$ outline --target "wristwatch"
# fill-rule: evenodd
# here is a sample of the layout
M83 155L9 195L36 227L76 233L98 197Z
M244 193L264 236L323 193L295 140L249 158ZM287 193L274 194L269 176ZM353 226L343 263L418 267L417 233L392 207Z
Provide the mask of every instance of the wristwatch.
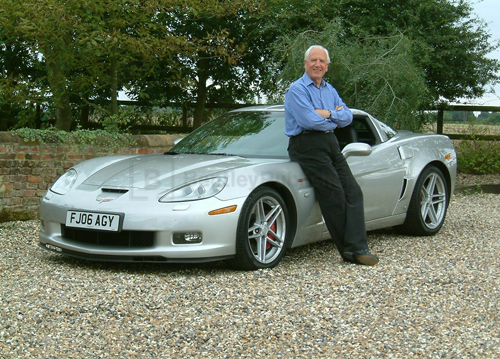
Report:
M331 119L332 115L332 112L330 110L326 110L329 112L329 117L327 118Z

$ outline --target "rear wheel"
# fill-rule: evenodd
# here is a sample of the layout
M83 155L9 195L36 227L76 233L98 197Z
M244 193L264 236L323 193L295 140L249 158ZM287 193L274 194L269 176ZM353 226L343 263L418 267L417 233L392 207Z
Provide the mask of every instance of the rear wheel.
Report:
M402 233L414 235L427 236L436 234L442 226L445 218L449 201L449 190L442 172L436 166L428 166L420 175L415 186L409 206L406 219L403 225L398 228Z
M232 263L235 268L246 270L251 270L265 268L271 268L277 265L283 256L286 250L286 242L288 235L288 212L285 204L279 193L272 189L267 187L261 187L254 191L247 199L243 206L238 224L236 243L236 256Z

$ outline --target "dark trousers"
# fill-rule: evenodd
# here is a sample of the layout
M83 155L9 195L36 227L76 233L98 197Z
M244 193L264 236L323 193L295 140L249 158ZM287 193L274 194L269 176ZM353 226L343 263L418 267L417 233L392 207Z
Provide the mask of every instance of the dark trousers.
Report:
M299 163L306 176L312 185L327 227L334 242L341 255L345 252L353 253L368 249L364 215L363 196L361 189L351 172L347 162L340 150L337 139L333 133L315 132L309 132L290 138L288 151L291 160Z

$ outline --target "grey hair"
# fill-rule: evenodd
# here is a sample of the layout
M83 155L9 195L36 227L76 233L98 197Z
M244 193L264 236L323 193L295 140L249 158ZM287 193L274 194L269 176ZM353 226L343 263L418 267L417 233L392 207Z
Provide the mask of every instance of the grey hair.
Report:
M328 50L322 46L318 45L314 45L310 47L306 50L304 57L304 60L307 60L309 57L311 50L316 49L321 49L325 51L326 52L327 60L328 65L330 62L330 58Z

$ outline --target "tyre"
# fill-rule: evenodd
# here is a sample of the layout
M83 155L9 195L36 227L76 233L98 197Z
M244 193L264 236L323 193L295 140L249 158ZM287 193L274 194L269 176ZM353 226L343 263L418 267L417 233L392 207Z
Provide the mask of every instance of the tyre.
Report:
M277 265L285 253L287 247L288 227L288 212L285 203L279 193L268 187L260 187L253 192L247 199L243 206L238 223L236 241L236 254L235 258L232 262L232 266L237 269L246 270L252 270L264 268L271 268Z
M435 235L441 228L445 219L449 200L449 190L443 173L436 166L429 166L423 170L418 179L408 208L406 220L403 225L397 228L401 233L412 235L427 236Z

